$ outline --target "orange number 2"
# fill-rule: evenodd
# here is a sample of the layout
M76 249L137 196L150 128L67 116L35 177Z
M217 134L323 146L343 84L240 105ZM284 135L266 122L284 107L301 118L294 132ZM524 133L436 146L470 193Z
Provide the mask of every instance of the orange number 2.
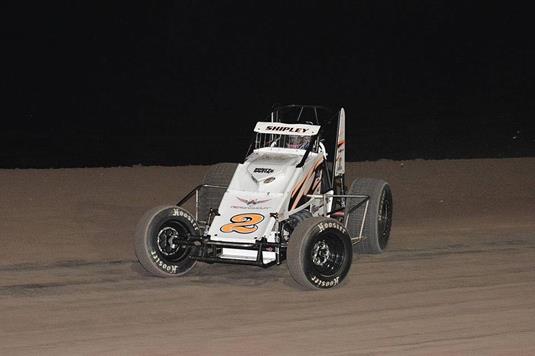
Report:
M221 226L220 230L225 233L236 232L242 234L248 234L253 232L258 229L257 223L258 224L264 220L264 216L260 214L250 213L240 214L234 216L230 219L231 223Z

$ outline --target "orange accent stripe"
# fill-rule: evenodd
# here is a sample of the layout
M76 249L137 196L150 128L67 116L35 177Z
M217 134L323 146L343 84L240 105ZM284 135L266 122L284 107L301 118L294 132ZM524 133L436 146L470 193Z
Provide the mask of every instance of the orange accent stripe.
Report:
M301 189L299 190L299 194L295 197L294 201L290 210L291 210L295 209L297 205L306 191L308 191L313 183L313 173L315 173L317 168L323 163L323 157L318 163L314 165L314 166L311 170L303 180L302 185L300 182L299 186ZM295 193L293 191L292 193L292 198Z
M296 185L292 191L291 197L292 196L298 191L298 190L301 186L308 178L317 168L323 161L323 157L313 168L312 166L310 170L303 179L297 184Z
M320 185L321 181L321 179L319 180L318 181L313 187L311 190L313 191Z
M301 186L305 180L307 178L305 177L297 184L296 185L293 189L291 195L292 197L296 194L298 190Z
M292 196L297 193L308 177L313 170L313 168L311 168L311 171L307 172L307 173L299 182L293 189L292 192Z
M292 206L290 210L292 210L296 208L299 202L304 194L310 187L313 181L313 175L309 176L307 180L303 185L297 196L294 201Z

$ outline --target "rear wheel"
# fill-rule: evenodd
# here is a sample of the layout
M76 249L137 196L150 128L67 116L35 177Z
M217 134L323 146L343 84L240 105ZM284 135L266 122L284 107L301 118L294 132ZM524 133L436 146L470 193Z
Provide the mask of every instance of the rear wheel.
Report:
M237 163L219 163L211 166L205 175L202 184L214 185L227 187L230 183L238 165ZM198 215L199 221L206 221L208 217L211 208L216 209L218 208L225 192L225 189L211 188L202 188L199 193L199 206Z
M186 239L191 235L200 235L200 230L193 216L184 209L174 206L168 206L155 208L146 213L138 224L136 231L135 251L138 259L142 266L149 272L157 276L164 277L170 277L182 275L188 272L194 265L196 261L188 257L196 252L196 248L192 246L185 246L179 242Z
M348 198L346 204L347 228L352 238L358 237L360 233L362 222L365 217L362 233L363 240L354 245L355 252L377 254L382 253L387 246L389 240L392 221L393 207L393 203L391 189L387 182L381 180L369 178L361 178L354 180L347 194L354 195L360 194L370 196L366 217L365 218L366 203L357 208L353 208L363 199L355 198Z
M290 237L287 250L287 262L290 274L295 281L306 289L323 289L336 287L343 282L349 271L352 261L352 249L350 237L343 225L333 219L322 217L314 217L305 220L298 225Z

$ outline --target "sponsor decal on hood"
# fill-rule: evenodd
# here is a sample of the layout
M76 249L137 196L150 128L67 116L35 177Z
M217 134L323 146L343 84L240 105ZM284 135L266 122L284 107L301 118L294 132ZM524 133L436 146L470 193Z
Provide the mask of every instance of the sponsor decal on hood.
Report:
M249 206L250 205L255 205L270 201L271 199L260 200L258 199L246 199L238 197L236 197L238 200L244 203Z
M270 209L270 207L268 206L259 206L260 204L268 202L272 200L270 199L260 199L256 198L250 199L238 197L235 198L244 204L240 205L231 205L230 207L234 209L238 209L259 210L263 210Z
M262 173L269 174L274 172L275 171L271 168L263 168L257 167L259 168L255 168L253 172L256 173Z

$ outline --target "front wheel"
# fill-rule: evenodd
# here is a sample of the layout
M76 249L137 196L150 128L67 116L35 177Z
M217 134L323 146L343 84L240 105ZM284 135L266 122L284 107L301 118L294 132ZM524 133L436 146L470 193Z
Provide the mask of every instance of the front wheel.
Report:
M347 275L351 266L353 254L350 236L344 226L334 219L322 217L312 217L301 222L291 234L287 250L287 263L290 274L295 281L306 289L319 289L332 288L341 284Z
M196 261L188 257L195 252L195 247L182 245L180 240L185 240L191 235L200 235L200 229L192 215L184 209L174 206L168 207L157 207L147 212L139 222L136 231L135 252L138 259L142 266L149 272L160 277L170 277L183 275L192 269Z

